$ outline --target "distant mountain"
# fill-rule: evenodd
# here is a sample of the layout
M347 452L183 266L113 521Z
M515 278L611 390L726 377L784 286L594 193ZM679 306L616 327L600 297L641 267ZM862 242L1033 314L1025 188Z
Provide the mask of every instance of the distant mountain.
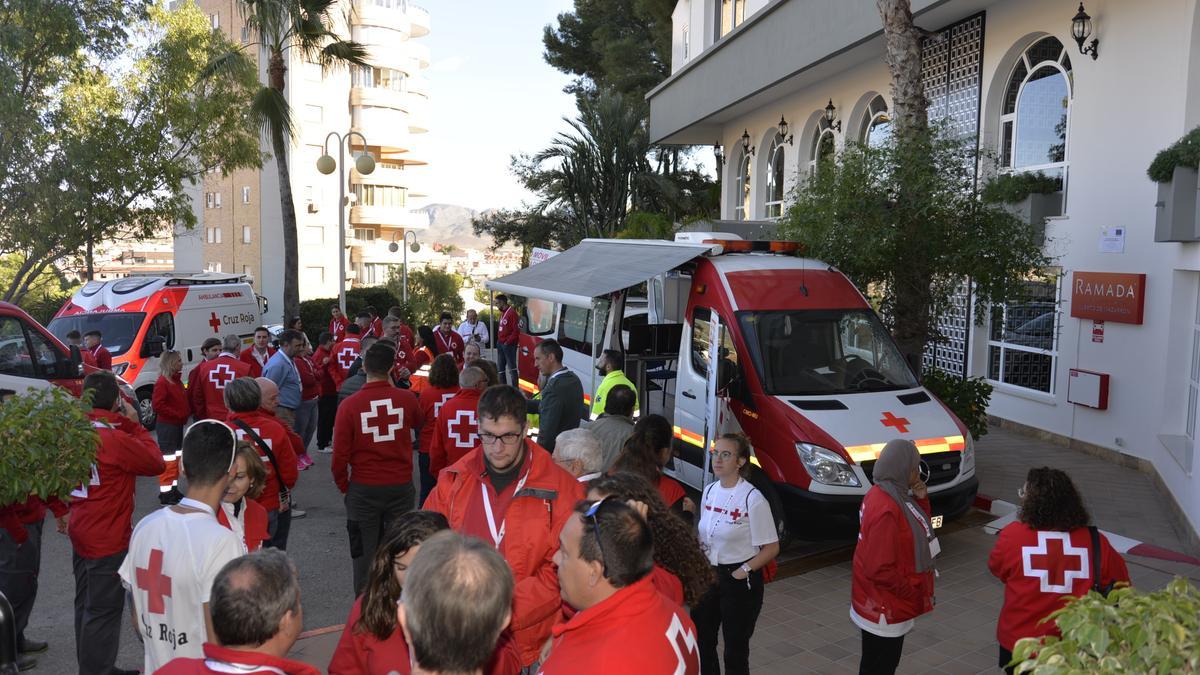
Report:
M430 218L430 225L428 230L422 234L421 238L432 243L451 244L461 248L480 249L490 249L493 245L493 240L488 236L481 237L474 234L471 223L472 218L489 213L491 210L478 211L462 206L447 204L432 204L418 210L426 212Z

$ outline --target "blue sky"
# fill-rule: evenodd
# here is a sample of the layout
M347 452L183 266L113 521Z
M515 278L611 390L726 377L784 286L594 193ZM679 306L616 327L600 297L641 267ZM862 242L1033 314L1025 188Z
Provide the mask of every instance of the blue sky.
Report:
M430 131L427 139L430 150L431 202L456 204L473 208L514 207L529 197L508 170L511 154L541 150L564 125L562 116L574 116L574 99L561 90L571 79L546 64L542 57L543 26L553 22L558 13L572 9L573 0L522 0L513 3L490 0L453 0L447 3L430 0L424 5L431 13L431 33L420 40L430 45L432 65L427 72L430 82Z

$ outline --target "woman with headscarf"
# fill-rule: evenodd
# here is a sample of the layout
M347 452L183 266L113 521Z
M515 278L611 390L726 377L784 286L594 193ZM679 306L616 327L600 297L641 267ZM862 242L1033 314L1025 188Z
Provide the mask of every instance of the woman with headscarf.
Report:
M912 441L896 439L886 444L873 468L873 486L864 498L860 513L860 530L853 560L851 620L861 629L862 641L860 675L892 675L899 664L905 635L913 628L915 618L933 610L935 569L933 559L939 549L930 520L931 509L926 487L919 474L920 455Z

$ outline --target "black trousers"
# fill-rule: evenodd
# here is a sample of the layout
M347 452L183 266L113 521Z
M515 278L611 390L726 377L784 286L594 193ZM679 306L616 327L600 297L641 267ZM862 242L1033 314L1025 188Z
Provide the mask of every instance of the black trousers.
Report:
M506 345L497 343L497 364L501 382L515 387L518 386L518 377L517 344Z
M356 596L362 592L373 557L381 539L392 521L413 509L415 492L412 483L385 486L363 485L351 481L344 499L347 515L347 525L353 568L354 592Z
M1009 664L1012 660L1013 656L1012 652L1000 645L999 650L999 666L1003 671L1009 675L1013 675L1015 668L1014 666L1009 666Z
M432 490L436 485L436 477L431 474L430 469L430 455L426 452L418 452L418 464L420 483L420 498L418 502L418 508L422 507Z
M904 636L896 637L884 637L862 630L862 652L859 671L860 675L893 675L898 667L903 648Z
M739 580L732 577L732 572L740 567L742 563L714 566L717 581L691 610L691 617L697 628L701 669L702 675L717 675L721 672L716 649L719 629L724 639L724 654L725 672L729 675L749 675L749 644L763 603L764 585L761 571L752 572L747 579Z
M275 548L281 550L286 551L292 517L290 508L288 511L273 510L268 512L268 533L270 538L263 542L263 548Z
M337 394L319 396L318 403L317 445L319 449L330 447L332 440L338 402Z
M127 551L122 551L113 555L90 560L73 553L73 565L76 584L75 607L75 633L77 657L80 675L107 675L114 667L119 649L119 643L124 614L125 591L118 573Z
M23 640L25 630L34 605L38 588L38 577L40 569L41 545L43 529L43 521L23 525L28 537L24 543L18 545L5 529L0 528L0 590L11 604L15 615L18 644Z

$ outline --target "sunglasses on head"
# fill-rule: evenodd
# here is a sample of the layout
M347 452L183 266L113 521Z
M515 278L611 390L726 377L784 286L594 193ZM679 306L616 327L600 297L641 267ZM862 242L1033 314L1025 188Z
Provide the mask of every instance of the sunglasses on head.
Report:
M194 422L188 431L189 435L193 429L203 424L209 424L218 425L228 431L230 435L231 448L229 465L226 471L233 468L236 459L237 449L237 437L235 431L227 424L218 420L210 419L206 419Z
M584 513L585 517L590 519L593 525L593 533L597 547L600 553L602 568L606 573L607 569L606 556L599 532L600 528L599 523L596 516L600 508L611 495L606 495L592 504Z

